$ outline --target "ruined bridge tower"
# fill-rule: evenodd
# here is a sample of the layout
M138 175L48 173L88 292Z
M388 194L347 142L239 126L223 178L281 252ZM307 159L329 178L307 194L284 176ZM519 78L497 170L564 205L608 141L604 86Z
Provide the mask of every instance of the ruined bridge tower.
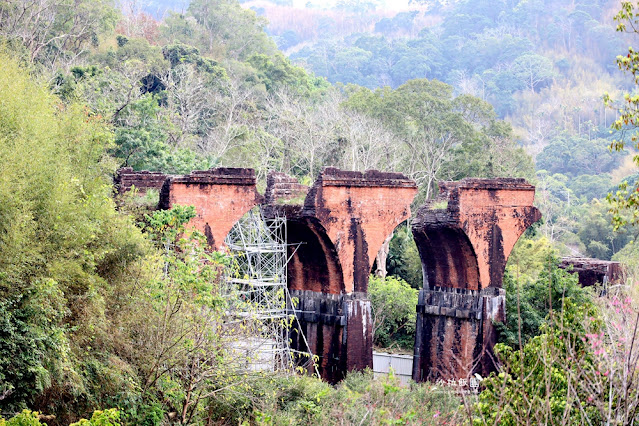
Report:
M415 381L468 377L475 372L485 375L494 369L492 349L497 335L492 322L505 320L505 294L502 288L502 281L507 259L515 243L530 225L540 219L541 214L533 205L535 187L520 179L465 179L458 182L440 182L440 197L419 208L412 229L424 269L424 285L419 295L413 375ZM435 208L441 203L445 204L445 208Z
M191 220L190 225L204 233L210 246L217 250L221 249L226 237L235 223L252 208L262 202L264 198L256 191L256 177L253 169L235 168L217 168L204 171L194 171L188 175L170 176L164 182L161 190L159 208L168 209L175 204L182 205L193 205L196 209L196 217Z
M370 301L367 296L368 280L375 257L386 237L402 222L410 217L410 204L418 191L415 182L398 173L364 172L349 172L327 167L309 190L302 205L286 204L286 190L297 183L281 174L270 175L266 198L270 207L287 217L288 241L291 246L292 258L288 265L288 284L291 295L299 300L298 317L312 353L319 356L319 371L322 378L333 383L342 379L348 371L372 367L372 325ZM303 351L307 350L297 333L292 332L293 347Z

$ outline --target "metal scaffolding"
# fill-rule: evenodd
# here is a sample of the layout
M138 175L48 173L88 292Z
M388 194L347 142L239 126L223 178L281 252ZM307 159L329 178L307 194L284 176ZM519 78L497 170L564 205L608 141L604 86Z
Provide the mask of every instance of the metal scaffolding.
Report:
M238 341L238 353L247 360L247 368L251 370L292 371L299 367L307 369L313 365L312 354L291 350L289 334L297 319L293 302L287 288L287 264L289 260L285 217L265 217L260 209L256 207L247 213L231 230L225 241L232 264L227 269L225 292L227 296L230 319L241 323L242 336ZM297 323L297 328L301 333L301 329Z

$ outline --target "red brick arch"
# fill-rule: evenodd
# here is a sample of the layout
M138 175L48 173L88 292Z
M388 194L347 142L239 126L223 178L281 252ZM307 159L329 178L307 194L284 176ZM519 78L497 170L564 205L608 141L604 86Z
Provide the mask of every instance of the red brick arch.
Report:
M370 171L363 173L328 168L323 171L307 194L302 205L287 205L287 199L300 190L293 179L277 174L271 180L267 190L270 210L287 217L288 243L300 242L299 251L288 265L289 288L293 296L300 300L299 320L312 352L320 357L319 370L322 377L329 382L336 382L342 379L347 371L372 367L372 323L370 302L367 297L368 280L374 259L384 240L399 224L410 217L410 205L417 191L415 183L401 174ZM303 351L303 345L294 339L292 344Z
M475 372L485 375L495 367L492 352L497 337L492 321L503 321L505 317L505 293L501 287L507 259L517 240L531 224L540 219L541 214L533 205L535 187L520 179L465 179L458 182L441 182L439 199L428 203L418 210L412 228L425 271L424 284L419 297L413 376L416 381L444 378L467 378ZM433 208L442 203L446 208Z
M219 168L204 171L194 171L188 175L170 176L164 182L160 195L160 208L167 209L174 205L194 205L196 210L196 217L191 220L190 225L204 233L210 246L219 251L224 245L224 241L234 224L242 218L249 210L262 202L264 198L257 192L255 173L253 169Z

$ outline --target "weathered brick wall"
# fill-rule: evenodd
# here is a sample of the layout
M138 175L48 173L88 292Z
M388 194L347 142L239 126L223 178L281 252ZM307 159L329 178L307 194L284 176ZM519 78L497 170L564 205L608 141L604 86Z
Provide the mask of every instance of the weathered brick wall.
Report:
M371 268L376 255L385 239L399 224L410 217L410 205L417 192L417 188L415 182L398 173L384 173L373 170L364 173L338 170L334 168L326 168L320 175L307 196L304 207L304 215L315 217L319 220L336 249L340 262L344 279L345 292L366 292Z
M309 290L291 290L291 296L299 301L295 309L298 318L299 330L295 325L289 334L290 342L292 348L303 352L307 351L319 357L317 365L320 374L323 379L331 383L336 383L342 379L347 369L344 342L346 338L347 316L344 310L344 296L340 294L322 293Z
M500 287L507 258L519 237L533 223L541 217L539 211L533 206L534 196L534 187L521 179L464 179L458 182L440 182L440 198L448 203L445 210L433 210L429 205L419 209L412 227L416 238L432 234L443 241L436 245L446 246L443 253L440 249L436 263L431 256L422 256L428 267L428 279L432 284L442 286L454 286L476 290L493 286ZM465 266L466 275L460 276L455 275L455 258L460 258L458 249L464 253L463 258L469 258L473 252L477 261ZM452 239L456 244L448 243Z
M420 291L417 309L416 338L413 368L413 379L417 381L434 380L438 378L452 379L468 378L471 373L478 372L485 376L489 371L492 364L489 350L495 344L491 321L504 321L505 293L503 289L489 288L480 291L446 287L436 287Z
M310 188L308 186L300 184L296 179L280 172L270 172L267 177L267 186L264 197L266 204L302 204Z
M160 172L140 171L134 171L133 168L127 167L118 170L114 179L114 186L117 193L122 194L130 190L134 185L138 192L138 193L143 194L149 189L155 189L160 190L165 181L168 177L168 175Z
M169 177L165 182L160 193L160 208L167 209L177 204L182 205L193 205L196 209L196 217L192 219L189 225L194 227L204 233L210 246L216 249L221 249L224 244L224 240L234 224L253 207L262 202L262 196L257 192L255 173L253 169L226 168L217 168L205 171L195 171L188 175L176 176Z
M308 344L292 329L291 336L292 348L311 351L320 357L319 368L321 376L331 382L340 381L349 370L372 367L372 323L370 302L367 297L368 279L375 256L387 236L403 221L410 217L410 205L417 191L415 183L400 174L369 171L365 173L344 171L332 168L324 169L311 189L280 173L269 174L265 198L257 194L254 170L220 168L178 176L167 176L156 173L121 170L117 182L121 192L134 185L139 188L158 188L161 181L160 208L166 209L176 204L196 206L197 215L190 224L204 232L211 247L220 249L229 230L249 210L266 199L265 213L286 216L291 259L288 265L289 290L300 300L297 315ZM419 298L414 370L414 379L421 380L443 377L466 377L473 372L487 373L492 367L491 355L496 336L492 321L504 319L504 294L501 288L505 263L517 239L541 214L533 207L534 187L519 179L466 180L440 184L444 209L434 209L438 202L430 202L420 209L413 223L413 231L425 269L424 286Z
M534 187L521 179L465 179L459 182L440 182L440 199L428 203L418 211L412 226L415 239L425 271L424 286L419 298L413 379L419 381L440 378L466 378L476 372L486 374L494 368L492 350L496 340L496 332L492 323L505 320L505 295L501 287L507 259L516 241L530 225L542 216L533 205ZM446 207L435 209L440 202Z

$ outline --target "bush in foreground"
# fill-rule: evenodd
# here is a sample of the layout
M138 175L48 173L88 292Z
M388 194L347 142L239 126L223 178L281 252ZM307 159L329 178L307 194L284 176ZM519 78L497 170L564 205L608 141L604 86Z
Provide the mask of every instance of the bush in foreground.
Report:
M376 379L371 371L351 373L335 387L325 383L316 378L300 376L273 376L253 383L248 390L230 389L220 394L211 409L219 413L218 421L222 424L297 425L343 425L354 424L369 425L390 424L413 425L436 424L458 424L463 421L465 414L461 409L461 401L456 395L447 390L428 383L417 384L413 383L409 386L400 386L398 379L392 375Z

